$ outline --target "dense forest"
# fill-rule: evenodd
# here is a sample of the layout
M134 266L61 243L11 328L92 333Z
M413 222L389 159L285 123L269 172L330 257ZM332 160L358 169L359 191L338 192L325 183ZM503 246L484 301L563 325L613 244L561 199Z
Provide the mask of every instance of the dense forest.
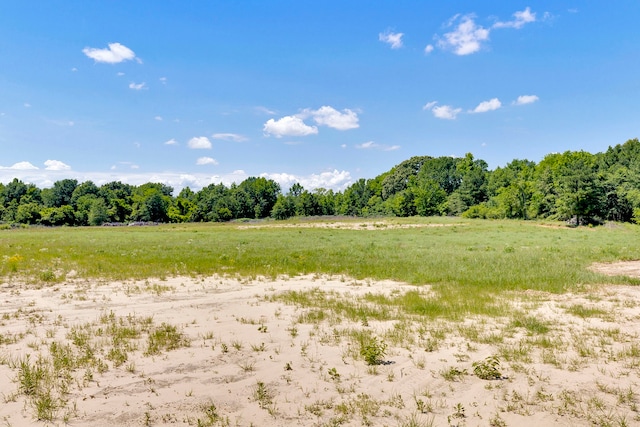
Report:
M340 193L321 188L310 191L295 183L285 194L276 182L262 177L252 177L229 187L222 184L212 184L196 192L186 187L175 197L172 188L163 184L151 183L135 186L116 181L99 186L90 181L79 183L73 179L65 179L55 182L51 188L41 189L16 179L6 184L0 184L0 221L4 224L38 224L50 226L77 226L140 221L149 222L191 222L224 221L242 218L264 218L285 219L297 216L338 215L361 216L408 216L459 215L472 218L504 218L569 220L576 224L595 224L607 221L640 222L640 141L636 138L597 154L579 151L549 154L542 161L514 160L504 167L488 170L487 163L469 154L461 158L420 156L412 157L373 179L360 179Z

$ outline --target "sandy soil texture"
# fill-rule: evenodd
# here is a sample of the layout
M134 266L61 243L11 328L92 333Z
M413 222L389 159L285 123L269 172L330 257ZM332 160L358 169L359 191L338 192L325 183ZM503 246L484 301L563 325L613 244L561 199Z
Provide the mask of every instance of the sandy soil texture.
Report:
M519 324L511 318L470 318L460 322L427 320L400 314L387 321L347 320L338 303L375 304L372 295L398 295L417 288L401 283L361 281L340 277L305 276L273 280L214 277L155 280L140 282L98 282L73 279L60 284L39 286L9 281L0 284L0 422L12 426L34 425L133 426L145 425L316 426L537 426L640 425L637 389L640 370L640 290L634 287L604 285L577 295L550 295L535 293L509 296L508 303L525 314ZM333 309L297 306L279 297L291 291L312 290L334 302ZM363 336L383 350L375 364L368 364L362 354ZM479 378L483 371L492 379ZM428 286L418 290L428 295Z

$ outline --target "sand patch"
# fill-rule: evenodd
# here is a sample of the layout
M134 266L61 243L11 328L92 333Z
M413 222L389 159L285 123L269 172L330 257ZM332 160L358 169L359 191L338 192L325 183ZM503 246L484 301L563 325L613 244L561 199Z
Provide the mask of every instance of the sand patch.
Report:
M612 276L626 276L636 278L640 278L640 261L624 261L609 263L596 263L591 266L592 270L600 273Z
M52 362L52 351L67 346L73 357L83 356L82 338L88 338L96 364L57 373L70 380L50 392L57 400L49 425L121 425L219 425L260 426L307 425L382 426L423 425L516 425L521 426L562 425L581 426L639 422L636 389L639 381L640 349L636 343L640 332L640 290L633 287L603 287L578 295L520 294L510 300L522 321L516 324L512 318L470 318L462 322L422 319L389 310L387 320L348 317L344 306L382 308L382 301L418 288L393 281L359 281L342 277L304 276L292 278L250 280L216 277L102 283L77 280L41 288L13 282L0 284L0 418L6 425L29 425L37 418L34 398L22 389L20 360ZM151 353L147 350L150 334L170 326L189 343ZM367 365L361 354L358 337L372 337L387 347L378 365ZM474 375L475 363L486 363L490 355L499 359L499 379L486 380ZM117 337L112 328L139 330L136 338ZM330 301L328 305L303 307L302 298ZM119 364L115 349L126 353L126 360ZM298 299L282 297L295 290ZM417 290L429 297L429 286Z
M262 224L242 225L237 227L238 229L273 228L312 228L337 229L371 231L379 230L402 229L427 228L440 227L461 226L466 225L462 223L450 224L431 223L429 224L412 224L396 223L384 221L332 221L326 222L323 221L319 222L303 222L292 224L275 223L266 225Z

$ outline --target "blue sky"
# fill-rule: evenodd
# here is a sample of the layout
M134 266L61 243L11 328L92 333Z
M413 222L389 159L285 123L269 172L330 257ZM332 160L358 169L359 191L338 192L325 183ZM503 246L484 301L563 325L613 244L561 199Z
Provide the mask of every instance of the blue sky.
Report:
M44 188L65 177L99 184L117 180L137 185L158 181L179 189L188 186L195 190L212 183L239 182L250 176L264 176L278 181L285 192L295 181L310 189L322 187L340 190L360 178L372 178L414 155L461 156L468 152L488 162L491 170L515 159L541 160L547 153L581 149L595 153L640 135L640 33L637 29L640 2L540 1L536 2L474 1L232 1L3 1L0 16L0 183L16 177Z

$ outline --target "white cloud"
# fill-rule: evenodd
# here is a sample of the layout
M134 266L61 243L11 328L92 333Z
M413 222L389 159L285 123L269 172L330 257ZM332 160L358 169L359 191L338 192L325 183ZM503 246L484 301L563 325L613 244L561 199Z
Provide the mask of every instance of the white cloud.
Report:
M26 108L30 108L32 105L30 103L26 102L22 105Z
M373 141L369 141L358 145L356 145L356 148L361 149L368 149L373 148L377 146Z
M513 20L504 22L496 22L493 26L493 28L513 28L518 29L522 28L525 24L537 21L536 20L536 14L531 12L530 8L528 7L522 11L518 11L513 14L514 18Z
M402 38L404 34L402 33L395 33L388 31L384 33L379 33L379 41L389 44L392 49L400 49L403 45Z
M516 105L521 105L530 104L535 102L539 100L539 97L535 95L523 95L518 97L516 101L513 103Z
M490 31L474 23L474 15L466 15L462 16L456 15L449 22L449 26L453 25L455 22L459 22L453 31L444 34L442 38L438 41L438 46L446 50L451 50L458 55L466 55L474 53L480 50L482 42L488 40Z
M40 169L29 162L25 161L23 161L21 162L16 163L9 167L0 167L0 169L7 170L16 170L21 171L32 170L36 170Z
M146 89L146 83L144 82L137 84L133 82L132 81L129 85L129 88L133 90L139 90Z
M313 190L319 188L332 189L340 191L345 189L352 183L351 174L347 171L339 171L334 169L333 171L328 171L317 174L303 176L285 173L264 173L259 176L276 181L284 191L296 183L300 183L306 190Z
M48 160L44 162L44 163L46 167L45 169L51 171L62 171L71 170L70 166L60 161L56 160Z
M201 157L197 159L196 164L197 165L218 165L218 161L210 157Z
M257 113L269 115L275 115L276 113L276 112L263 106L258 106L254 108Z
M345 130L354 129L359 127L358 123L359 119L356 113L349 109L343 109L342 113L330 106L323 106L316 110L304 109L301 115L303 117L310 115L318 125L324 125L339 130Z
M243 142L248 140L249 139L244 136L239 134L229 133L217 133L212 135L212 138L218 140L223 140L237 142Z
M294 116L286 116L278 120L270 119L264 124L263 130L266 135L272 135L278 138L285 136L305 136L319 133L316 126L309 126L305 124L301 118Z
M179 143L174 139L173 138L169 140L164 143L164 145L176 145Z
M191 138L188 142L188 147L192 149L211 149L212 145L209 139L208 138L203 136L204 137L197 137Z
M454 120L457 116L462 110L461 108L454 108L448 105L441 106L437 106L432 108L433 115L437 118L450 120Z
M471 111L474 113L482 113L492 111L499 109L502 105L499 99L497 98L493 98L492 100L486 101L481 102L474 110Z
M425 54L429 54L430 53L434 50L434 46L432 44L428 44L425 48L424 50Z
M70 70L73 72L77 72L79 70L75 67L74 67Z
M367 142L354 146L358 149L374 149L384 151L393 151L397 150L401 148L399 145L396 145L390 146L382 144L378 144L372 141Z
M160 116L156 116L155 115L154 120L159 121L163 121L163 118Z
M207 185L223 183L226 187L234 183L239 184L250 176L263 176L279 183L284 190L297 181L310 191L320 187L337 191L342 191L352 183L350 172L334 170L306 175L295 175L284 172L280 173L248 173L242 170L238 170L218 175L203 172L197 173L172 172L142 173L138 172L138 166L129 162L121 162L113 166L110 171L98 172L77 172L70 170L56 171L39 169L28 162L20 162L15 169L0 166L0 182L9 184L15 177L26 183L31 183L40 188L49 188L57 181L63 179L76 179L80 182L91 180L98 186L114 181L118 181L137 186L151 182L156 182L168 185L174 188L175 196L184 188L188 186L194 191L198 191Z
M135 59L136 57L135 53L127 47L119 43L109 43L108 48L102 49L85 47L82 52L88 57L92 59L96 62L109 63L113 64Z
M423 110L428 110L432 109L436 104L437 106L437 101L431 101L429 102L423 106Z
M167 82L167 78L165 77L160 77L159 80L162 84L166 84Z

